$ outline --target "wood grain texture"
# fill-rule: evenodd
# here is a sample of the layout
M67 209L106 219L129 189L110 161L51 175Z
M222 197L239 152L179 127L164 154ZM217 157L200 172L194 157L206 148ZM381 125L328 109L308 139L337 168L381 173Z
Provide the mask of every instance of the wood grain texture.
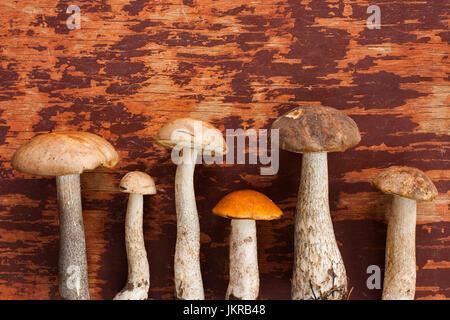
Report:
M154 137L163 124L178 117L188 116L211 122L221 130L269 128L275 118L297 105L316 103L342 110L357 122L363 138L358 146L345 152L329 154L330 208L337 240L345 262L353 299L379 299L382 291L366 289L367 267L373 265L384 266L384 250L391 197L377 191L370 182L383 168L393 165L418 167L432 178L440 194L433 202L417 204L417 299L450 299L449 124L449 8L445 1L433 0L352 1L268 0L243 1L205 0L86 0L68 1L3 0L0 4L0 266L0 299L57 299L58 223L55 180L19 174L11 169L10 162L13 152L28 139L39 133L57 130L86 130L100 135L111 142L122 158L115 170L101 170L81 175L91 298L111 300L126 282L127 270L124 236L124 225L127 197L115 191L121 176L131 170L145 171L155 177L159 194L144 199L144 230L152 280L149 297L153 299L170 299L174 297L173 260L176 233L174 193L175 166L170 162L170 153L154 144ZM194 180L201 230L201 260L206 299L223 298L227 287L229 222L211 214L211 209L223 195L233 190L251 188L266 194L285 211L284 219L257 223L258 251L262 299L289 299L293 256L293 220L300 173L301 156L280 151L280 171L275 176L259 176L259 165L197 165ZM81 29L68 30L66 9L72 3L81 7ZM374 4L381 8L381 29L368 30L366 7Z

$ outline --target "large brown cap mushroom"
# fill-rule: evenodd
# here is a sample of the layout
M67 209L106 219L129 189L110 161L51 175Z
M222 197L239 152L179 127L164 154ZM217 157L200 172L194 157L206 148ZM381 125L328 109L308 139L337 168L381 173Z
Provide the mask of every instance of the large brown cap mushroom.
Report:
M271 199L259 192L252 190L240 190L228 194L219 201L213 209L213 213L217 215L229 218L236 219L267 220L279 219L283 213L278 206L273 203Z
M352 119L340 111L333 108L321 106L300 106L278 118L272 125L272 129L279 129L279 145L281 149L292 152L299 153L328 152L343 151L358 144L361 139L357 125Z
M226 143L221 132L209 123L197 119L189 118L181 118L171 121L161 128L157 135L156 140L158 144L170 149L176 146L193 148L201 150L208 150L215 154L226 154Z
M134 171L128 173L121 179L119 187L121 192L135 194L149 195L156 194L156 189L154 181L151 176L143 172L138 171Z
M110 168L114 167L117 163L119 159L118 155L111 144L97 135L86 132L55 132L38 135L22 146L15 153L12 160L12 166L17 170L25 173L44 176L60 176L72 174L80 174L86 170L92 170L100 166Z
M386 169L377 175L374 180L374 185L381 191L388 194L392 194L415 200L430 201L436 197L438 193L436 187L428 176L419 169L405 166L393 166Z

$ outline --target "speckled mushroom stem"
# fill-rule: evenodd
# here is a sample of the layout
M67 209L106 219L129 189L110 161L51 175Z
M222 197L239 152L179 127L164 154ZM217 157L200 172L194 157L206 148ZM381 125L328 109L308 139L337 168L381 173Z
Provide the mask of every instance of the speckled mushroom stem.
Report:
M199 255L200 253L200 227L195 198L193 176L194 175L195 163L198 152L196 149L184 148L183 151L182 163L178 164L176 172L175 183L175 198L177 218L177 234L174 263L175 282L176 298L184 300L204 300L204 294Z
M295 248L294 257L294 266L292 282L292 299L345 299L347 295L347 280L345 268L335 237L329 208L328 187L327 152L303 154L301 178L296 211L294 244Z
M259 293L259 274L257 256L257 248L256 225L255 220L241 219L233 219L231 222L230 249L230 264L229 283L226 295L226 299L249 300L256 300Z
M150 273L143 233L143 194L130 194L127 207L125 226L125 238L128 266L128 278L125 286L114 298L114 300L146 300L148 297L148 292L150 285Z
M86 300L90 299L89 293L87 260L81 198L80 183L80 175L75 174L56 177L57 194L59 209L60 241L59 260L59 291L62 298L72 300Z
M405 198L400 196L394 195L392 205L391 214L388 225L385 258L385 274L382 298L384 300L413 300L415 295L416 273L415 235L416 225L416 200Z

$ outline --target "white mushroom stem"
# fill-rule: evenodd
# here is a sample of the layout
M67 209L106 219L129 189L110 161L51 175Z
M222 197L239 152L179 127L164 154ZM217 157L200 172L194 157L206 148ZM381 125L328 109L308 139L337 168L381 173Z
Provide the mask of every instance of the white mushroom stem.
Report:
M416 200L409 199L398 196L394 196L392 204L391 214L388 225L385 258L385 273L382 300L413 300L415 295L416 273L415 233L416 227Z
M230 249L230 266L229 283L226 295L226 299L251 300L256 300L259 293L259 274L257 256L257 247L256 224L254 220L240 219L232 219L231 224Z
M60 241L59 258L59 291L62 298L72 300L89 300L88 272L86 250L84 227L82 211L80 184L80 175L74 174L56 177L57 194L59 209Z
M347 295L347 280L345 268L335 237L329 208L328 187L327 152L303 154L301 178L295 217L294 256L294 266L292 284L292 299L345 299Z
M176 172L175 183L175 197L177 220L177 235L174 262L175 284L176 298L184 300L204 300L204 294L199 255L200 253L200 227L195 198L193 178L198 151L193 149L184 148L182 163L178 164Z
M146 300L148 297L148 292L150 285L150 276L149 265L146 252L143 233L143 194L130 194L128 202L125 225L125 237L128 266L128 278L125 287L114 298L114 300Z

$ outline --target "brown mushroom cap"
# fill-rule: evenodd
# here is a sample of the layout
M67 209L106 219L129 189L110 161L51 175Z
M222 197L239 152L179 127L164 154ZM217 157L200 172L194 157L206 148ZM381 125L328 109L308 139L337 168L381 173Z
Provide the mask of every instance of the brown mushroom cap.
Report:
M86 170L92 170L100 166L108 168L114 167L117 163L119 159L118 155L113 146L104 139L94 134L86 132L55 132L39 135L34 137L16 151L12 159L12 166L17 170L29 174L45 176L61 176L71 174L80 174Z
M222 198L212 210L214 214L228 218L237 219L266 220L271 220L280 218L283 213L279 207L272 202L268 197L261 193L253 190L240 190L228 194Z
M119 187L121 192L127 193L149 195L156 194L156 189L154 181L151 176L143 172L137 171L132 171L134 172L129 172L121 179Z
M195 148L201 150L206 150L210 151L214 154L225 154L227 148L226 143L221 132L209 123L197 119L189 118L180 118L169 122L161 128L156 137L156 142L160 145L170 149L176 146Z
M419 169L405 166L393 166L386 169L377 175L374 180L374 185L384 193L397 195L415 200L429 201L435 198L438 193L436 187L428 176Z
M355 121L340 111L333 108L321 106L300 106L278 118L272 125L272 129L279 129L279 145L281 149L292 152L299 153L330 152L339 151L343 151L358 144L361 139L359 131Z

